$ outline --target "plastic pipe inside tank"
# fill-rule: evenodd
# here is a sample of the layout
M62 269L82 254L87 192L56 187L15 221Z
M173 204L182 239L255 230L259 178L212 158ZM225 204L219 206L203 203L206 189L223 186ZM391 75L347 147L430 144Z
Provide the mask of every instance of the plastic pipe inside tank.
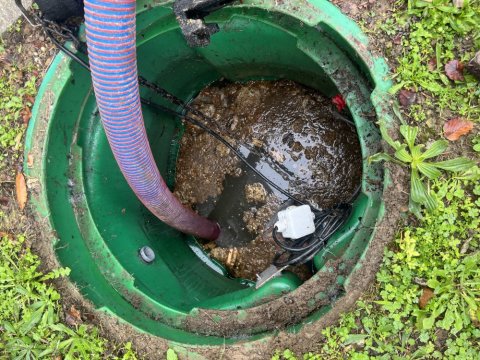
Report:
M144 205L161 220L178 230L201 238L213 240L219 236L220 229L217 223L200 216L182 205L176 197L170 192L155 163L148 140L142 115L139 91L136 56L136 35L135 31L136 11L136 0L84 0L85 20L88 50L93 85L103 126L116 160L129 185Z

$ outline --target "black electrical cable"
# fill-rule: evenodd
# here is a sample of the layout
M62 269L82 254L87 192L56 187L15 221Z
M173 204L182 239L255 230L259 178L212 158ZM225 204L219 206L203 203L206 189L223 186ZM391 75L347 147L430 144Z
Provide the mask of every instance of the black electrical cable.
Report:
M299 204L304 205L307 203L290 194L265 176L254 167L237 149L214 130L209 128L205 125L189 116L177 111L161 105L152 102L141 97L141 102L146 105L156 108L160 110L174 115L184 119L194 125L201 128L229 148L245 165L259 176L263 180L285 196ZM148 88L174 104L181 106L194 114L212 122L212 120L201 112L191 107L171 93L155 84L151 83L139 75L139 84ZM42 24L47 35L58 48L68 56L78 63L87 70L90 71L89 64L80 58L75 54L64 46L50 33L50 29L43 23ZM313 205L309 204L312 208L316 208Z
M210 135L215 138L222 143L227 147L248 167L254 172L263 180L287 197L296 202L302 205L306 205L307 203L301 200L290 194L286 191L273 182L260 172L231 144L226 140L219 134L213 130L209 128L204 124L193 118L187 115L181 114L174 110L169 108L149 101L145 99L141 99L142 103L158 109L164 112L170 113L183 118L194 125L201 128ZM307 204L314 208L313 205Z
M215 131L209 128L202 123L189 116L177 111L161 105L157 104L145 99L141 98L141 102L146 105L156 108L164 112L170 113L184 119L194 125L201 128L209 134L221 142L230 149L231 149L233 153L264 181L287 197L302 205L307 204L289 193L280 187L256 169L248 161L236 148ZM175 104L187 109L194 114L212 122L210 118L188 105L171 93L155 84L151 83L139 75L139 84L152 90L164 98ZM90 71L89 64L75 54L60 43L50 31L51 31L43 20L36 16L35 16L42 26L45 32L57 48L58 48L68 56L87 70Z
M90 71L90 68L88 63L87 63L79 57L74 53L61 44L53 35L48 28L44 28L45 32L50 39L54 44L56 46L63 52L68 56L79 64L87 70Z
M352 211L352 204L341 204L330 209L319 211L312 211L315 215L314 223L315 225L315 232L311 234L298 239L285 239L278 233L276 227L273 228L272 233L273 239L278 246L282 248L282 251L276 253L273 263L276 267L280 268L291 265L296 265L305 263L310 260L326 245L329 238L346 222Z

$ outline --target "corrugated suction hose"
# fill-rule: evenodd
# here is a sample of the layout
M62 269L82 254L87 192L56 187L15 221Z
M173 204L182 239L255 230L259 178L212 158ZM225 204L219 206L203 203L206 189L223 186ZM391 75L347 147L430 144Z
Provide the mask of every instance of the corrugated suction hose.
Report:
M135 10L136 0L85 0L85 19L89 60L93 85L101 118L108 140L117 162L128 183L143 204L161 220L180 231L206 239L214 240L218 237L220 229L217 223L202 217L182 205L169 190L156 165L149 145L142 114L139 91L136 56Z

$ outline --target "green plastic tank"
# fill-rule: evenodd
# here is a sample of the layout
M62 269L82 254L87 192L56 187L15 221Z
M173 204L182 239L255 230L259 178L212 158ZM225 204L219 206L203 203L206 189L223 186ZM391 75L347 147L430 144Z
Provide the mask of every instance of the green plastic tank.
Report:
M246 0L213 13L205 20L220 24L220 32L212 36L211 44L204 48L191 48L187 46L172 11L170 2L139 0L137 22L138 67L140 75L159 84L187 102L212 82L223 78L234 81L258 79L290 79L316 89L329 97L342 93L357 127L363 158L362 192L355 202L353 216L330 240L327 247L315 256L316 275L303 284L292 274L286 273L257 290L249 281L229 278L222 266L209 259L195 239L170 228L152 215L140 203L122 176L109 148L98 114L89 73L63 54L58 54L45 77L35 104L26 139L25 155L34 154L34 164L29 167L25 163L26 175L35 184L30 201L43 231L44 237L62 265L71 268L70 278L93 307L133 326L138 331L165 339L176 345L220 346L237 343L245 344L274 336L278 328L295 333L305 324L320 320L344 294L351 275L358 268L384 212L382 193L387 180L382 164L369 164L367 158L382 149L381 139L375 122L381 117L390 122L387 71L386 63L367 51L367 39L356 25L326 0L297 1ZM152 149L159 168L170 187L174 188L175 163L183 127L179 119L144 107L144 118ZM147 245L156 253L155 262L148 264L139 259L138 250ZM164 104L162 99L142 88L142 96ZM282 315L266 320L264 314L270 310Z

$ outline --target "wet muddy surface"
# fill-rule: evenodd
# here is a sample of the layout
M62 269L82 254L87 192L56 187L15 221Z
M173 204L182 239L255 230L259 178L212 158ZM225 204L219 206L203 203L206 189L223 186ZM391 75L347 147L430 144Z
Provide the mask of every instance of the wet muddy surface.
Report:
M208 127L213 128L234 146L261 173L283 189L301 200L306 200L320 208L327 208L336 204L349 201L360 183L361 177L361 157L359 141L354 126L340 120L330 100L316 91L290 81L254 81L241 84L224 82L215 83L203 90L191 104L214 121ZM222 227L222 235L216 242L204 244L211 256L224 264L232 276L255 280L257 274L269 266L277 250L271 237L271 231L277 210L288 198L263 180L236 157L232 151L204 131L187 123L177 163L176 194L182 202L202 214L218 221ZM303 279L308 278L310 271L308 264L292 270Z

